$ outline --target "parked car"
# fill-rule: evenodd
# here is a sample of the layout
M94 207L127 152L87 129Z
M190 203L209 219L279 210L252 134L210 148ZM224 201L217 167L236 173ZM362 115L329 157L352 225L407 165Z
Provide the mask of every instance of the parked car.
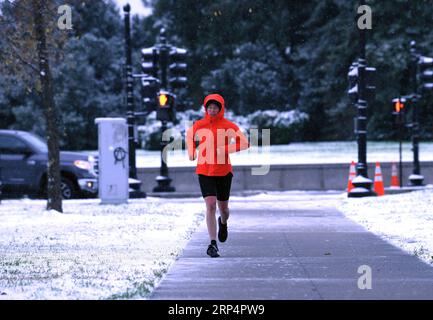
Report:
M24 195L42 197L46 196L48 154L47 144L42 138L29 132L14 130L0 130L0 180L2 184L2 196L20 196ZM61 191L64 199L69 199L85 197L96 197L98 193L97 166L97 157L82 153L60 151Z

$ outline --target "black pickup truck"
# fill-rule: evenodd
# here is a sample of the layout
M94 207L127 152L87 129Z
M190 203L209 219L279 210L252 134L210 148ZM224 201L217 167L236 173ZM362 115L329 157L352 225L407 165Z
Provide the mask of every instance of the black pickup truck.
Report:
M46 188L48 155L48 151L46 143L43 139L36 135L28 132L15 130L0 130L0 182L2 183L1 190L2 196L21 196L26 195L30 196L43 197L46 195ZM98 195L97 170L97 160L94 156L76 152L68 152L60 151L61 188L63 199L69 199L87 197L95 197Z

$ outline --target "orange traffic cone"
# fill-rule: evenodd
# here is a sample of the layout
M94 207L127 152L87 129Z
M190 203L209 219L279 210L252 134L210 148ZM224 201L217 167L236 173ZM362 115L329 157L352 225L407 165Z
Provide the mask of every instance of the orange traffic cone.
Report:
M355 177L356 176L355 163L356 162L352 161L350 167L348 182L347 187L347 192L349 192L354 188L354 184L353 186L352 181Z
M377 194L379 196L383 196L385 193L384 188L383 179L379 162L376 162L375 174L374 183L374 190Z
M390 187L393 188L400 188L400 184L397 170L397 166L395 162L392 162L392 168L391 179L391 183Z

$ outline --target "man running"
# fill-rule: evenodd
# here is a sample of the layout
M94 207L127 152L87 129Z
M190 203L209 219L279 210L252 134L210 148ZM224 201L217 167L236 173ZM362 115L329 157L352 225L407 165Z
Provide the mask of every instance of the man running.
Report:
M211 242L207 249L207 254L211 257L219 257L218 248L216 240L216 204L218 204L220 215L218 219L218 238L220 242L225 242L228 236L227 225L227 221L229 217L229 210L228 205L233 174L232 168L229 157L229 154L249 148L249 144L247 139L240 130L238 126L224 117L225 106L223 97L218 94L209 94L204 100L205 115L203 119L196 121L193 125L187 132L186 140L189 158L193 162L196 158L196 141L198 141L198 160L196 170L202 195L206 205L206 220L209 237ZM234 139L235 143L230 142Z

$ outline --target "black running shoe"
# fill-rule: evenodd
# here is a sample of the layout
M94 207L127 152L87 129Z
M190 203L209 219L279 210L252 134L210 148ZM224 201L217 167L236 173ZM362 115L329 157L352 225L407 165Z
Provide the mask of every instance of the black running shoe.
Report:
M221 256L218 253L218 247L215 245L214 244L210 244L208 247L207 252L208 255L213 258Z
M221 218L220 216L218 219L219 230L218 231L218 238L220 242L224 242L226 241L228 236L227 223L222 225Z

